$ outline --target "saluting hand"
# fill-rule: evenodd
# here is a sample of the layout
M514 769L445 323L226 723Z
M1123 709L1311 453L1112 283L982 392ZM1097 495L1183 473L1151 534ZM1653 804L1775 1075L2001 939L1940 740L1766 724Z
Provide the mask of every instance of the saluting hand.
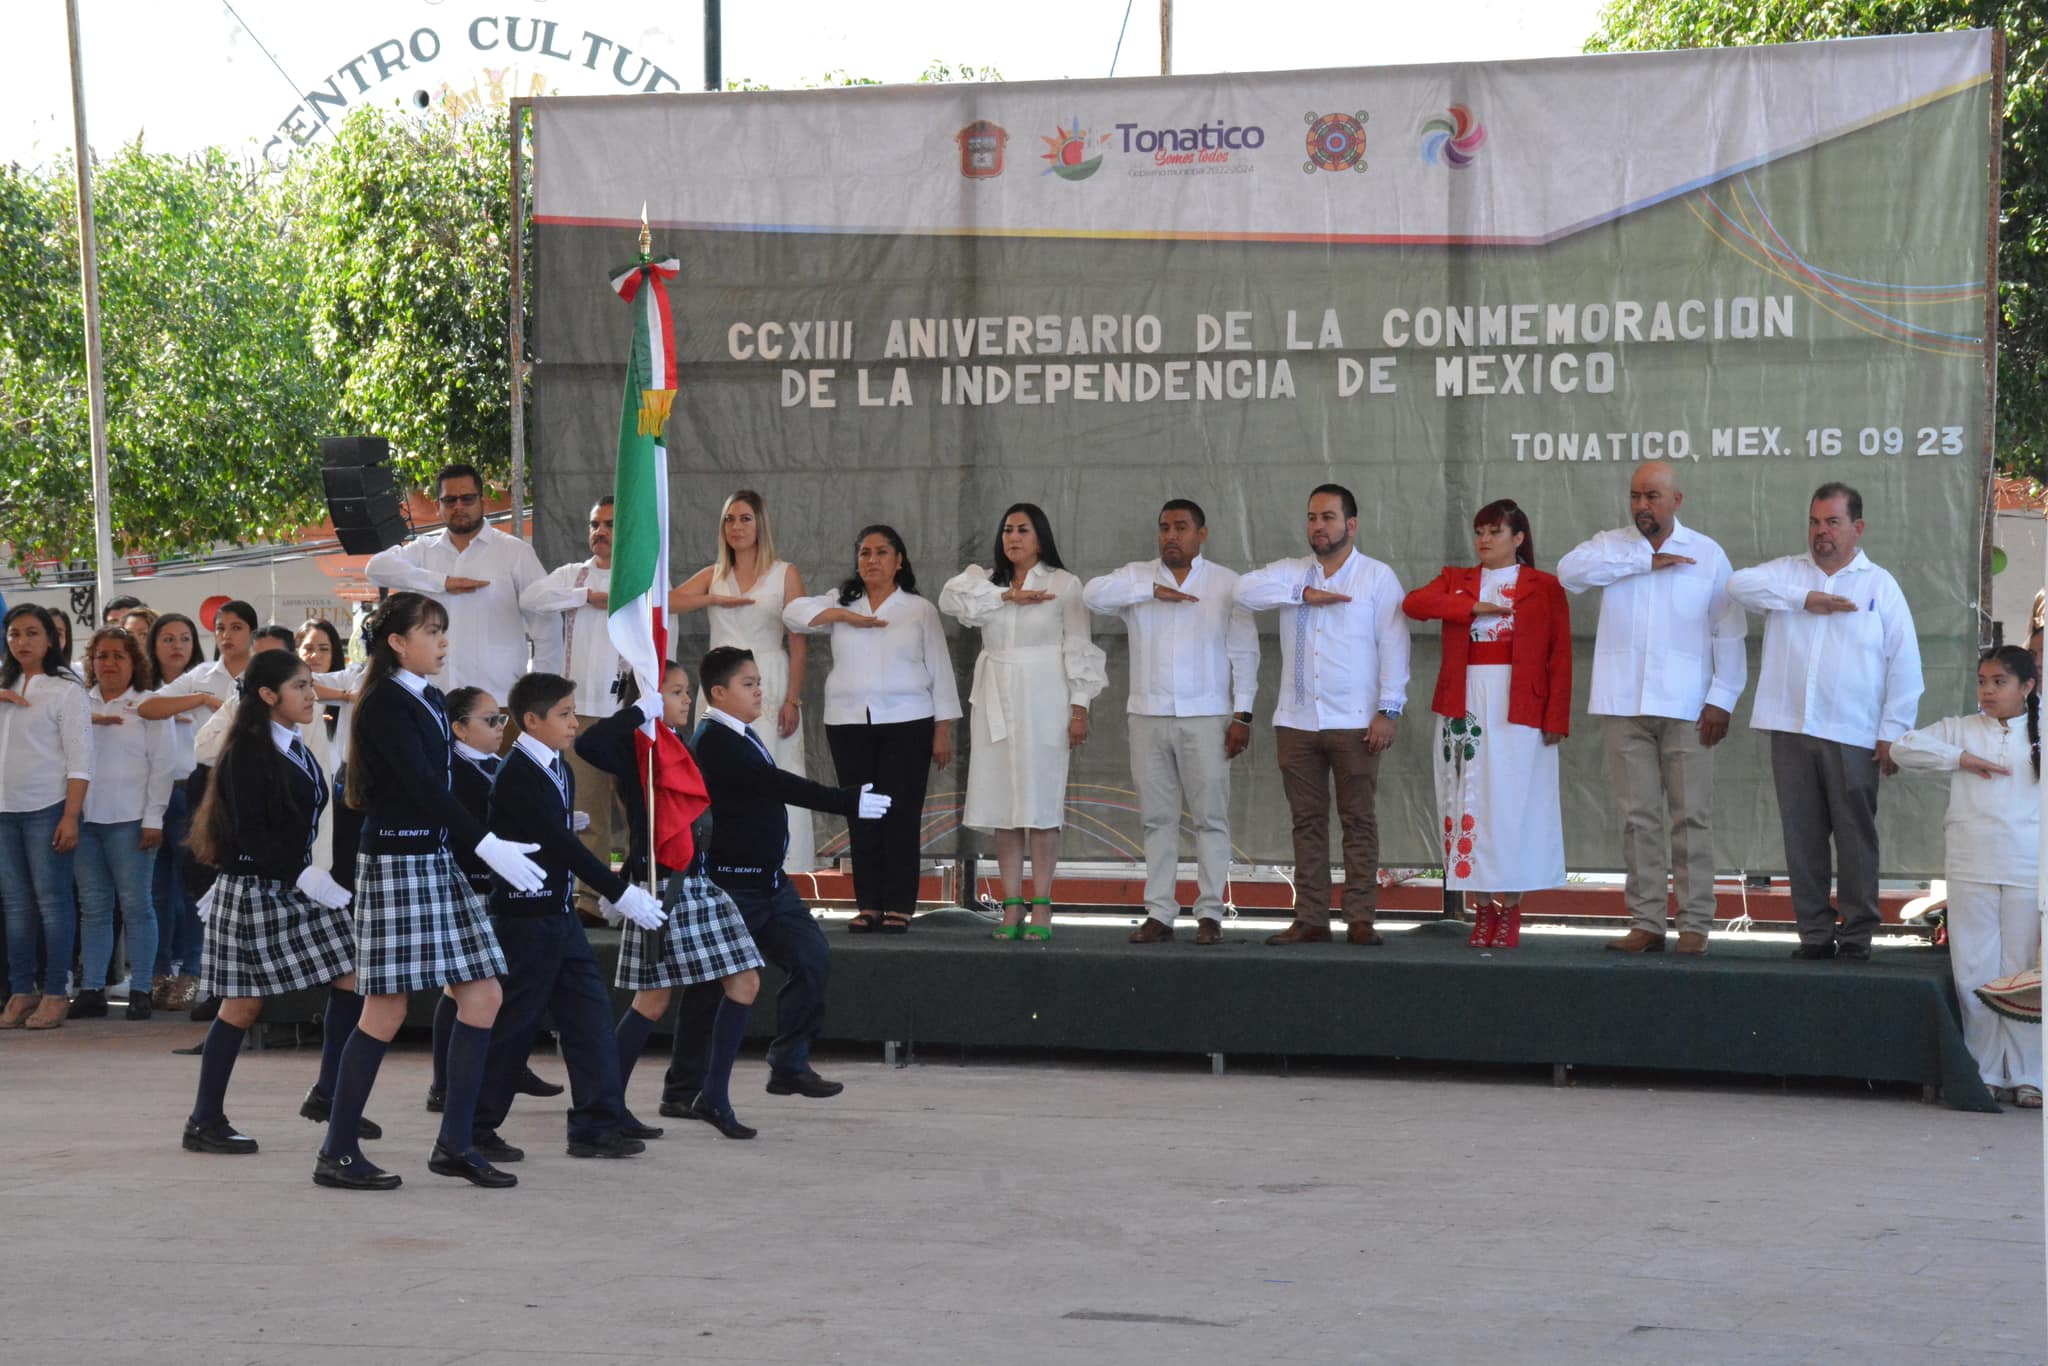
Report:
M1499 603L1481 600L1474 603L1472 611L1474 617L1495 616L1513 616L1513 606L1509 603Z
M1030 589L1019 586L1013 586L1002 594L1003 600L1016 605L1034 605L1055 600L1056 594L1042 590Z
M854 628L869 629L886 627L887 622L878 616L857 613L846 607L831 607L812 620L812 626L839 624L844 624Z
M1987 778L2009 775L2011 769L1997 764L1966 751L1959 760L1958 767L1963 771Z
M123 717L117 714L104 714L96 713L91 716L90 721L92 725L101 726L117 726L123 724Z
M1692 565L1698 562L1693 558L1668 552L1653 552L1652 571L1665 569L1681 565Z
M609 610L609 596L607 591L596 589L586 589L586 606L600 610Z
M1200 601L1198 597L1162 583L1156 583L1153 587L1153 595L1156 600L1171 603L1196 603Z
M1808 593L1804 602L1804 610L1810 613L1824 615L1859 611L1858 606L1852 599L1838 595L1813 591Z
M1303 587L1301 595L1301 606L1314 606L1335 605L1352 601L1351 596L1313 587Z
M719 595L706 595L705 602L707 606L723 608L737 608L753 605L755 601L752 597Z
M489 585L491 581L461 577L450 575L444 581L444 591L452 595L471 593Z
M12 689L0 689L0 702L23 707L30 705L29 701L23 693Z

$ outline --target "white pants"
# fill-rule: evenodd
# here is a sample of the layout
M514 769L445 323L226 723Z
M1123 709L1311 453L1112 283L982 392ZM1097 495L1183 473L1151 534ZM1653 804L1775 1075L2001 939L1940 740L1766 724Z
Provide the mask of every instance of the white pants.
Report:
M1949 881L1947 923L1952 973L1960 1002L1965 1041L1988 1087L2042 1086L2042 1025L2012 1021L1994 1013L1974 994L1977 986L2039 964L2040 958L2040 922L2034 888L1960 881Z
M1229 761L1223 753L1228 716L1159 717L1135 715L1127 716L1132 771L1139 796L1147 872L1145 889L1147 912L1154 919L1170 925L1178 914L1177 882L1181 826L1184 808L1194 832L1197 869L1196 917L1222 920L1230 854L1229 813Z

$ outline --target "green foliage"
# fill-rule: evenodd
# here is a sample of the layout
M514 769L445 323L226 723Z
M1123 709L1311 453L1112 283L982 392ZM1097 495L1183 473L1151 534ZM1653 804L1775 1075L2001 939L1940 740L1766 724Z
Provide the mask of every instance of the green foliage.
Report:
M2006 46L2004 134L1999 235L1999 338L1997 444L2001 472L2040 479L2048 469L2048 5L2001 0L1612 0L1587 51L1646 50L1788 42L1852 36L1941 31L1968 28L2002 28Z
M1004 79L994 66L976 67L966 64L955 67L934 58L916 79L917 83L966 83L999 82ZM814 80L803 80L798 88L815 89L881 85L886 83L869 77L856 76L842 69L833 69ZM729 92L754 92L771 90L776 88L746 77L727 82L725 89Z
M392 440L396 465L416 483L427 483L436 467L453 459L475 463L489 479L505 479L509 468L510 376L507 353L510 277L509 114L490 108L456 119L413 120L367 107L356 110L337 129L333 144L295 160L282 192L294 212L306 264L305 314L311 346L334 387L336 429L376 433Z
M300 274L283 244L289 233L272 196L217 150L186 159L154 155L136 143L96 167L95 200L116 550L168 554L218 543L290 534L318 509L314 438L326 407L324 386L298 317ZM89 417L73 170L67 162L35 172L12 166L0 172L0 532L14 564L90 559L92 542Z

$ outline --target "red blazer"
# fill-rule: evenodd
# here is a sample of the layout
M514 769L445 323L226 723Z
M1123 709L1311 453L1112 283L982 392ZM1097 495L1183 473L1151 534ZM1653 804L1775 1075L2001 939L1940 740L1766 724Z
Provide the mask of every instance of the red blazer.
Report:
M1572 648L1568 601L1557 577L1524 565L1518 577L1510 655L1509 721L1551 733L1568 735L1572 693ZM1446 567L1435 580L1408 593L1403 609L1411 619L1443 621L1442 662L1431 710L1446 717L1461 717L1466 713L1466 671L1471 642L1469 631L1482 580L1479 567Z

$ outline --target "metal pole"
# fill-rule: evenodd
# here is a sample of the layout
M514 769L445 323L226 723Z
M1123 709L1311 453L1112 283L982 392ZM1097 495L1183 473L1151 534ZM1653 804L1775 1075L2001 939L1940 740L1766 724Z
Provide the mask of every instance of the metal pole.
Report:
M97 611L113 596L113 560L111 504L104 379L100 327L96 237L82 73L80 26L77 0L66 0L73 107L82 281L86 337L92 491L94 508Z
M1172 0L1160 0L1160 75L1172 75Z
M523 145L527 98L514 98L510 103L511 241L509 348L510 399L510 494L512 513L509 531L516 537L523 537L526 499L526 435L524 418L523 239L525 200L523 183L525 163Z
M723 89L722 72L722 39L721 0L704 0L704 89L708 92L717 92Z

